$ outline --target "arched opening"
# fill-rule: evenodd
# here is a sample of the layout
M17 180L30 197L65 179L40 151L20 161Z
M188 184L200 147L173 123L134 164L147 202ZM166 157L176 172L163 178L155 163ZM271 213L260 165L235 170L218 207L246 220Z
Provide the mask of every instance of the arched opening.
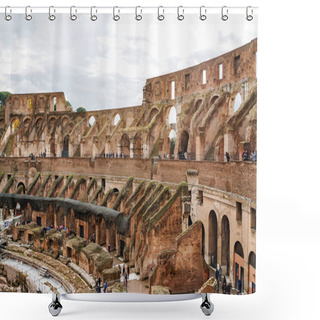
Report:
M243 249L241 243L237 241L234 246L234 271L235 287L238 291L242 293L244 290L244 258Z
M143 150L142 136L141 133L137 133L134 140L135 141L135 145L134 156L136 158L142 158Z
M229 271L230 253L230 227L229 220L227 216L223 216L221 226L221 265L224 274L229 275Z
M25 194L25 186L23 182L19 182L17 186L17 189L18 191L21 186L21 192L19 192L20 194L22 194L20 193Z
M242 101L240 93L237 93L236 98L235 96L234 108L234 112L235 112L239 109L242 102Z
M64 137L63 144L62 157L69 157L69 135L67 135Z
M12 133L16 131L20 123L19 119L15 118L17 119L12 120L11 125L11 131Z
M120 145L121 153L122 153L126 156L124 157L129 157L130 155L130 141L129 136L125 133L124 133L121 138Z
M113 188L113 192L117 194L119 193L119 190L117 188Z
M216 213L212 210L211 209L209 216L209 251L210 265L215 268L217 267L217 243L218 237L217 232L217 218Z
M170 109L169 114L169 124L176 124L177 122L176 108L173 105Z
M174 158L174 154L176 142L176 134L175 130L172 129L169 134L169 158Z
M248 276L249 284L248 289L249 293L255 293L256 291L256 257L255 253L251 251L249 255L248 262Z
M94 116L91 116L89 119L89 127L92 127L94 124L96 120Z
M120 115L117 113L114 118L113 125L116 126L121 119Z
M183 130L180 136L179 149L179 159L188 159L187 150L188 149L189 135L187 131Z

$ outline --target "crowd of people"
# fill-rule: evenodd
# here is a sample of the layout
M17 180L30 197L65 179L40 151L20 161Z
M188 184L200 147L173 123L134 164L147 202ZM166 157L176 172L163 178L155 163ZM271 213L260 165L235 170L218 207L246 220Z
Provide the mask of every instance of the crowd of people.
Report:
M249 153L246 149L245 152L244 150L242 154L241 158L242 156L242 161L248 161L257 162L257 153L256 151L252 151L250 155L249 154ZM228 152L225 152L226 161L229 162L230 162L231 157L230 156Z

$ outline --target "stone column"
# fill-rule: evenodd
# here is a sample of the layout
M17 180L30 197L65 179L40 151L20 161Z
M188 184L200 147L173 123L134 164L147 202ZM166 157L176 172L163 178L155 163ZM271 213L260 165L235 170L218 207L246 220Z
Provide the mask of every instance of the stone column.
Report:
M95 243L99 244L100 232L99 224L98 224L96 220L95 225L95 232L96 238Z
M130 138L130 158L134 158L135 152L135 140L134 138Z
M228 152L230 156L230 160L234 160L234 156L236 156L233 154L234 142L234 130L230 128L226 128L224 135L224 160L227 161L225 155L226 152Z
M149 144L143 144L143 157L146 159L150 157L150 148Z
M117 151L118 157L120 157L121 151L121 146L119 143L117 146Z
M198 127L196 137L196 160L199 161L204 160L204 127Z
M191 190L191 209L190 213L192 221L194 222L199 219L197 217L197 212L198 198L197 200L198 194L198 182L199 180L198 175L198 171L196 170L190 169L188 170L187 171L187 180L189 187Z
M111 137L110 135L106 135L105 150L105 154L107 154L111 153L111 147L110 143L111 141Z

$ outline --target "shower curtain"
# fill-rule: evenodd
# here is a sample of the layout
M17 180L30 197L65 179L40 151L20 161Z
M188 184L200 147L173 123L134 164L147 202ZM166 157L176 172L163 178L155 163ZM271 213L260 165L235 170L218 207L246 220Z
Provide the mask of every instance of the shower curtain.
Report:
M6 19L0 19L1 61L0 84L0 292L79 293L119 293L173 294L194 293L249 294L256 291L256 176L257 154L257 8L162 8L95 8L22 8L4 7L2 11Z

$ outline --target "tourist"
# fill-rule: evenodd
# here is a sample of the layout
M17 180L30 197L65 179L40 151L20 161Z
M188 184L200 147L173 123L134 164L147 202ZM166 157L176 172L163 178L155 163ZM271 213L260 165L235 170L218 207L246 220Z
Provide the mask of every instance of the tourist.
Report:
M219 277L219 271L217 267L216 272L215 276L216 274L216 278L218 281Z
M127 273L129 276L130 272L130 268L128 264L127 269Z
M253 151L251 155L251 161L256 162L257 158L257 154L256 151Z
M109 242L108 244L108 252L110 252L111 247Z
M103 287L103 292L106 293L107 293L107 281L105 281L105 283Z
M125 277L125 284L127 288L128 282L128 276L126 273L124 277Z
M230 156L228 152L225 153L227 162L231 161L230 160Z
M126 266L127 265L123 264L123 274L125 274L125 270Z

